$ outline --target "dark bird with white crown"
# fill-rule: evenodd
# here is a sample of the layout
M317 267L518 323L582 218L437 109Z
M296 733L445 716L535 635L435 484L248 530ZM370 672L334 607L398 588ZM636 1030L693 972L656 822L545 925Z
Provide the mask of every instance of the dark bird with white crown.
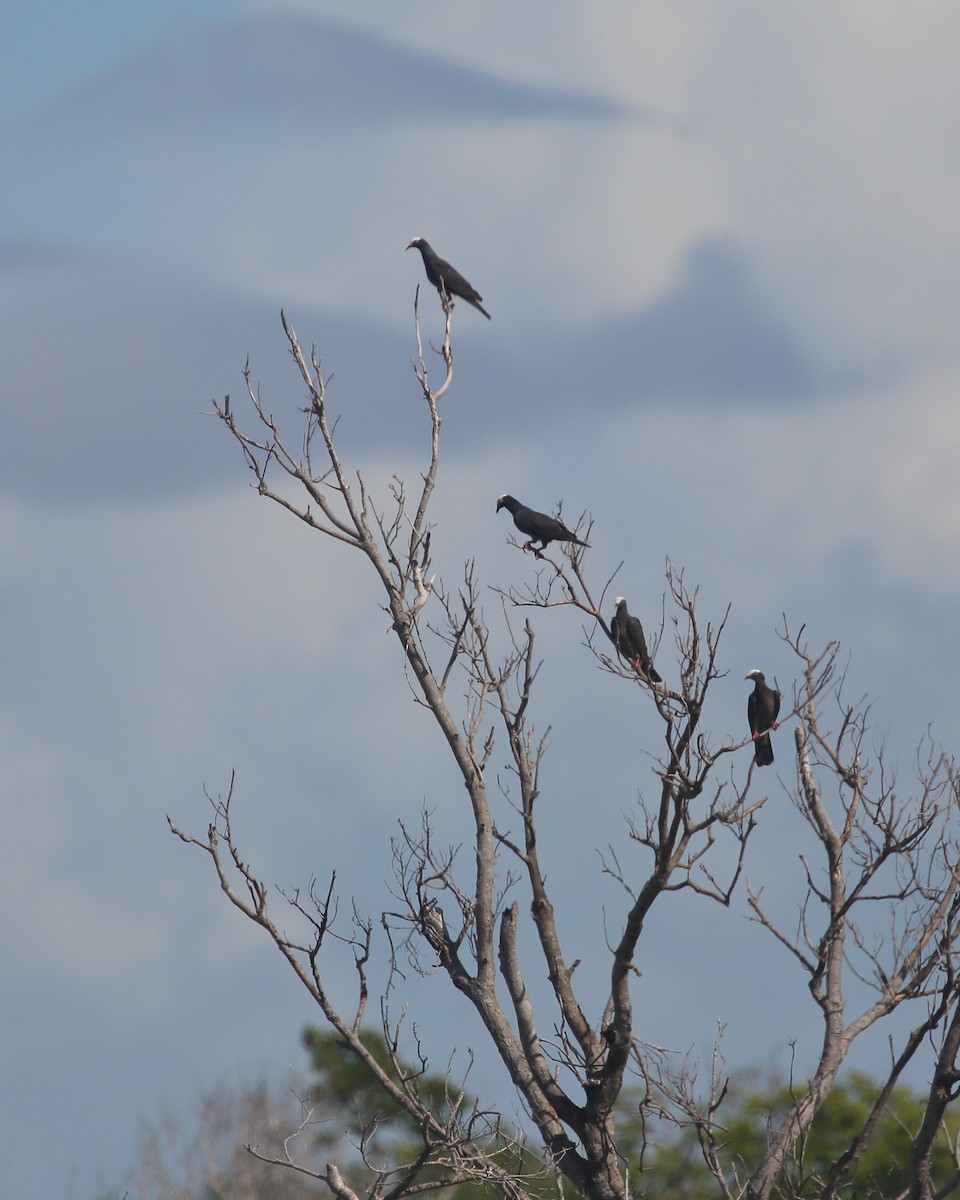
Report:
M497 499L496 512L505 507L512 514L515 527L530 539L522 548L525 551L532 549L536 557L541 557L548 544L555 541L568 542L589 548L587 543L579 538L558 519L532 509L523 505L511 495L502 495ZM538 541L542 544L538 548L532 544Z
M764 674L757 669L753 669L745 675L745 680L754 680L755 687L748 699L747 711L749 727L754 741L755 751L755 761L758 766L771 765L774 761L770 732L779 729L777 719L781 702L781 693L766 684Z
M633 669L655 684L663 681L654 668L647 647L640 619L629 613L626 599L621 596L615 597L616 610L611 622L611 636L618 653L629 662Z
M482 306L482 297L472 285L454 268L437 254L423 237L415 237L408 243L406 250L415 247L420 251L428 280L437 290L440 295L445 312L448 298L461 297L491 320L490 315Z

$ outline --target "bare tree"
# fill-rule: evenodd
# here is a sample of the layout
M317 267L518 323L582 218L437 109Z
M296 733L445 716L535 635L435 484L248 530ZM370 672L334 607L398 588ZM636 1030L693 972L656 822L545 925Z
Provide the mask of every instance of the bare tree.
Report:
M210 1090L186 1112L165 1104L156 1117L141 1124L137 1164L127 1178L128 1190L124 1193L113 1191L112 1196L126 1195L143 1200L195 1200L229 1195L230 1200L305 1200L325 1194L320 1186L274 1170L266 1160L281 1154L291 1131L300 1128L306 1110L298 1095L307 1089L291 1080L284 1086L274 1086L261 1079L248 1085L224 1084ZM260 1154L250 1154L244 1147L255 1143Z
M677 684L655 683L619 663L600 606L612 581L594 586L579 545L540 557L528 588L497 590L499 621L494 633L484 616L482 588L470 561L457 588L447 589L432 572L430 506L440 462L440 402L453 380L450 303L438 357L443 379L431 383L416 311L418 380L428 416L426 462L415 486L395 478L387 506L378 509L362 475L349 470L338 454L320 359L306 353L284 316L283 327L308 398L302 444L294 451L245 372L253 429L242 428L228 398L214 409L253 473L257 489L333 543L363 555L382 587L383 602L416 698L432 714L463 787L468 862L436 845L428 814L417 830L401 826L394 847L396 906L374 918L354 903L349 917L341 915L334 878L324 889L281 893L283 921L299 923L293 935L275 914L273 896L240 851L231 825L231 795L212 797L213 819L205 839L173 831L208 854L229 902L264 929L338 1035L422 1132L419 1153L402 1161L379 1163L367 1191L372 1200L387 1200L468 1182L487 1184L512 1197L560 1184L589 1200L620 1200L643 1191L642 1169L629 1180L618 1147L618 1101L627 1081L640 1082L640 1114L695 1127L720 1197L839 1195L872 1130L869 1121L827 1178L812 1180L804 1173L803 1143L855 1038L908 1003L918 1013L913 1030L891 1045L889 1076L874 1111L920 1048L940 1038L936 1083L915 1146L915 1197L933 1197L929 1156L957 1082L957 1000L954 947L960 883L956 822L960 802L956 764L929 744L917 762L916 788L904 798L879 755L867 752L868 707L846 704L835 644L816 654L785 624L782 637L798 660L799 679L793 699L797 783L794 800L810 831L799 931L779 929L759 894L747 890L751 912L800 971L824 1027L819 1061L756 1163L726 1160L723 1122L725 1070L718 1043L703 1085L695 1061L649 1045L637 1027L630 989L649 912L672 893L685 890L707 903L729 906L747 865L750 840L764 803L740 739L713 740L702 727L712 685L725 671L719 655L728 612L705 622L682 571L667 563L664 628L677 660ZM640 854L628 867L612 849L601 861L624 898L611 945L606 1003L598 1013L584 1012L559 935L552 893L538 847L540 774L547 743L531 720L539 664L529 610L572 606L585 622L585 648L603 671L636 681L636 701L654 713L663 738L628 834ZM421 1069L404 1068L399 1055L400 1022L391 1017L390 993L408 964L425 971L437 968L477 1013L518 1094L530 1124L530 1144L493 1109L467 1102L463 1082L451 1084L441 1103L422 1094L427 1049L419 1047ZM393 1064L379 1062L364 1037L370 958L382 952L393 970L378 1012ZM535 1011L517 933L527 911L552 992L549 1011ZM323 963L340 947L353 955L358 990L349 1013L333 1004ZM357 1197L334 1162L321 1169L294 1156L289 1142L277 1160L322 1182L342 1200ZM507 781L491 768L494 747L508 755ZM848 980L869 999L852 1007Z

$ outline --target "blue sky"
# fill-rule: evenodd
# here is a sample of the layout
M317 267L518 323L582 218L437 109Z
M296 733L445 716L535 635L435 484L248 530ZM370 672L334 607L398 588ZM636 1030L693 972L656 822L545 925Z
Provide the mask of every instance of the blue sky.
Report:
M203 21L229 17L239 10L232 2L171 0L163 5L132 7L121 2L107 3L97 0L85 7L45 0L33 5L9 4L4 17L4 38L0 53L0 102L5 116L61 95L65 88L89 78L160 35Z
M164 814L199 832L207 826L202 787L220 792L237 769L237 819L246 852L264 878L295 886L336 867L345 891L380 902L395 824L431 804L452 841L463 835L442 752L400 678L373 581L351 560L259 501L207 409L211 396L240 395L244 359L294 436L301 390L281 341L280 306L333 373L342 444L375 487L418 471L423 444L410 361L419 258L402 247L422 233L478 286L494 320L457 310L457 379L446 410L435 557L450 582L470 555L486 584L520 583L531 566L510 549L498 493L595 517L589 569L600 585L612 573L647 625L659 613L665 557L684 565L711 618L733 605L712 730L742 729L748 668L759 665L789 690L795 668L775 635L783 614L852 654L852 690L875 696L874 722L905 774L928 722L949 745L960 717L952 660L960 582L960 385L957 9L945 2L764 5L757 2L511 5L224 3L6 6L0 43L0 359L5 367L0 472L0 787L7 831L0 847L1 1192L77 1199L116 1186L134 1151L137 1120L228 1075L299 1065L298 1032L313 1014L266 945L223 904L202 860L169 837ZM640 992L649 1040L702 1047L724 1019L733 1063L781 1062L790 1038L815 1040L815 1026L777 953L737 912L714 917L680 904L652 925ZM545 665L538 723L554 727L544 845L558 878L585 846L617 844L636 790L650 783L643 737L656 735L627 686L598 673L572 614L548 612L538 624ZM777 883L798 870L785 794L773 776L750 879ZM561 898L564 928L586 961L603 962L601 921L572 886ZM417 989L444 1058L455 1033L441 981Z

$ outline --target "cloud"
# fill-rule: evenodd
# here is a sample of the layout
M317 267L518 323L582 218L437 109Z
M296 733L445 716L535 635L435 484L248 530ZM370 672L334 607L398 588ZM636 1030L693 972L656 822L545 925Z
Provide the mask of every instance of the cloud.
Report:
M86 138L109 138L169 121L213 124L281 120L303 131L335 109L343 123L432 119L442 112L445 119L569 117L595 119L625 114L624 106L599 96L509 81L451 63L431 52L412 50L349 27L292 15L277 14L196 27L187 38L181 30L89 78L52 102L6 123L12 133L61 137L83 130Z
M540 376L548 378L552 394L591 395L591 408L629 407L667 400L672 404L699 403L747 403L760 399L767 403L808 400L828 385L793 334L767 310L750 256L733 242L706 239L691 246L682 258L677 276L641 310L593 324L551 348Z
M769 602L789 577L818 579L830 557L865 550L877 572L896 585L921 586L926 594L953 595L960 589L960 484L950 465L960 451L960 425L949 399L955 390L958 370L937 367L893 381L881 380L848 392L826 391L804 403L687 410L674 406L634 413L605 428L605 455L612 455L614 477L624 477L638 454L645 468L631 489L667 495L675 472L684 480L684 499L671 505L670 527L700 541L698 556L737 565L735 574L750 581L748 593ZM734 573L724 583L734 587Z
M626 105L642 107L674 90L697 38L698 15L664 3L628 10L611 0L599 0L588 8L577 5L519 7L504 0L493 0L481 9L459 9L454 21L437 22L435 7L427 0L414 0L399 7L345 9L333 0L248 0L247 9L261 14L292 13L343 20L421 53L426 46L447 61L507 79L528 79L543 87L592 91L601 90Z
M914 17L893 4L793 8L775 13L747 3L722 14L703 7L702 50L690 78L689 108L705 183L716 199L720 219L742 233L759 249L770 302L792 325L797 314L810 348L825 361L849 356L928 355L956 345L957 280L951 268L960 247L956 223L951 218L960 184L957 160L944 150L960 111L947 45L960 34L960 13L948 4L935 0Z
M146 290L139 272L104 262L61 274L57 286L13 312L0 334L10 397L9 436L0 447L5 494L57 502L171 494L235 478L237 459L223 430L211 416L211 398L230 392L241 422L248 408L240 369L250 354L252 379L289 436L297 437L304 387L288 356L276 312L264 302L245 301L157 275ZM756 292L749 260L722 244L705 243L691 250L671 287L643 310L561 336L548 330L522 337L510 326L496 339L464 309L456 314L455 436L469 436L473 445L491 445L505 435L528 436L544 421L575 426L584 413L585 395L592 413L628 411L652 403L805 402L837 385L806 361L791 331L775 326ZM329 399L347 446L363 450L416 444L417 387L411 371L412 331L402 336L372 323L319 311L294 309L288 315L306 347L315 340L330 380ZM439 336L439 309L432 288L421 293L424 337ZM420 278L419 263L413 263L408 287ZM47 330L59 330L52 354Z
M243 789L269 794L317 718L303 701L311 688L310 663L343 642L357 606L333 603L352 580L349 559L334 576L325 574L311 556L299 555L303 532L259 504L242 516L251 498L242 486L226 494L120 509L87 507L69 513L6 505L1 513L4 551L16 551L17 572L3 593L5 686L0 694L0 735L4 748L0 788L11 801L2 875L4 898L0 937L17 996L50 986L145 1019L180 1003L178 971L228 971L259 943L216 904L198 925L196 909L209 884L200 858L173 841L163 822L166 810L201 835L209 817L200 787L207 780L213 793L225 791L232 767L240 768ZM237 817L252 849L262 841L258 821ZM33 687L22 696L8 681L28 675ZM283 558L282 583L278 578L276 552ZM252 753L236 752L238 736ZM275 865L271 854L263 854L265 870Z

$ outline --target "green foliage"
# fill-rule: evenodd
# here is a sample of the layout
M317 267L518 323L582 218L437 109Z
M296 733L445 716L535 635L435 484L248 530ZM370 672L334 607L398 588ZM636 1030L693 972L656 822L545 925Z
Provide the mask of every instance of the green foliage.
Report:
M322 1195L325 1189L299 1175L259 1162L242 1148L250 1140L272 1157L282 1157L283 1139L297 1127L303 1086L272 1090L262 1082L237 1090L224 1085L201 1098L195 1112L169 1116L144 1131L140 1162L130 1176L128 1194L142 1200L295 1200ZM325 1161L335 1161L351 1185L363 1196L380 1171L388 1172L385 1191L422 1152L423 1139L415 1121L373 1081L365 1067L333 1032L308 1027L302 1036L312 1067L307 1104L313 1108L308 1137L294 1157L322 1173ZM632 1197L653 1200L719 1200L721 1190L704 1163L695 1129L677 1130L662 1120L643 1120L639 1092L623 1090L617 1112L617 1134ZM864 1073L851 1073L836 1085L773 1193L775 1200L809 1200L819 1195L832 1167L864 1126L880 1087ZM768 1130L778 1125L802 1091L751 1073L733 1081L719 1113L722 1160L734 1196L766 1150ZM838 1194L856 1200L890 1200L905 1194L911 1142L921 1123L925 1097L907 1087L897 1087L861 1158ZM481 1148L516 1180L531 1200L564 1200L574 1193L532 1150L499 1141L490 1130ZM380 1066L398 1083L404 1077L442 1121L457 1098L444 1077L402 1061L394 1064L382 1035L369 1031L363 1039ZM957 1178L943 1131L932 1162L934 1191L945 1191ZM491 1185L473 1183L444 1188L446 1200L499 1200L501 1193ZM446 1178L442 1164L428 1162L417 1179L420 1184ZM460 1110L468 1119L474 1100L465 1095ZM115 1189L103 1200L118 1200L123 1193Z
M367 1137L367 1149L377 1147L384 1162L413 1161L422 1144L415 1123L380 1088L334 1033L310 1028L302 1035L316 1076L311 1097L331 1125L319 1138L330 1147L343 1135L355 1148ZM717 1200L719 1189L702 1156L696 1131L690 1128L673 1135L662 1121L646 1128L639 1117L638 1096L625 1090L619 1107L618 1132L621 1153L629 1166L630 1189L634 1196L670 1200ZM773 1193L777 1200L805 1200L819 1195L832 1167L864 1127L879 1090L876 1080L856 1071L836 1084L803 1143L797 1146L789 1169ZM732 1083L719 1116L722 1128L722 1162L729 1167L727 1179L735 1192L765 1152L769 1130L778 1125L800 1093L781 1083L763 1084L753 1072ZM906 1086L895 1088L869 1142L841 1191L844 1196L889 1200L904 1193L912 1139L922 1120L924 1098ZM557 1183L534 1154L526 1151L508 1164L525 1179L525 1190L532 1196L558 1196ZM401 1065L438 1114L450 1102L445 1079ZM941 1189L956 1176L946 1138L943 1134L932 1159L934 1186ZM364 1037L379 1064L396 1080L398 1076L382 1036L372 1032ZM489 1193L476 1185L456 1188L458 1200L478 1200ZM353 1181L361 1185L365 1175L354 1152ZM494 1151L502 1165L508 1166L504 1150ZM645 1131L651 1143L643 1150Z
M320 1124L317 1130L317 1141L322 1148L354 1149L351 1158L357 1158L358 1147L381 1161L385 1169L389 1162L409 1162L416 1158L422 1147L420 1132L415 1121L402 1106L386 1093L359 1058L352 1052L335 1031L306 1027L301 1040L310 1057L313 1076L308 1099L316 1106ZM399 1059L399 1070L393 1060L383 1035L374 1030L363 1034L365 1044L377 1063L394 1082L412 1089L441 1117L449 1110L450 1098L445 1079ZM473 1100L465 1095L463 1105L469 1108Z
M355 1189L361 1192L378 1171L392 1170L415 1161L424 1147L417 1123L400 1104L386 1093L366 1067L334 1031L307 1026L301 1038L311 1058L312 1078L309 1098L318 1111L317 1144L325 1154L336 1150L343 1173ZM449 1110L452 1098L444 1076L428 1074L425 1070L400 1059L395 1064L382 1033L367 1030L363 1035L365 1044L381 1068L398 1085L405 1081L442 1120ZM484 1191L462 1185L456 1189L458 1200L479 1200ZM442 1178L442 1169L426 1166L419 1177L423 1180ZM462 1104L468 1111L474 1101L465 1095Z
M301 1039L311 1057L312 1079L309 1099L317 1108L317 1149L337 1151L342 1172L359 1192L375 1172L415 1161L424 1146L415 1120L380 1087L360 1060L333 1031L307 1027ZM399 1085L403 1077L439 1119L443 1120L459 1093L445 1078L399 1059L399 1072L381 1033L369 1030L363 1034L365 1044L381 1068ZM537 1155L511 1145L498 1144L492 1136L485 1143L489 1159L522 1180L528 1196L557 1199L557 1178ZM492 1186L461 1184L445 1193L459 1200L488 1200L494 1194ZM443 1178L444 1169L426 1166L418 1179L422 1181ZM460 1103L461 1114L468 1116L475 1101L466 1093Z
M863 1073L853 1072L834 1087L814 1122L808 1137L796 1147L788 1170L773 1192L777 1200L802 1200L819 1196L832 1168L863 1129L879 1091L879 1084ZM625 1116L621 1129L621 1148L631 1165L631 1189L634 1195L655 1197L659 1200L716 1200L720 1189L703 1161L695 1129L686 1129L677 1136L663 1138L663 1129L658 1127L656 1144L648 1148L641 1162L641 1126L635 1117ZM839 1194L873 1200L892 1200L906 1192L911 1143L922 1119L924 1098L906 1086L897 1086L866 1147ZM743 1183L766 1149L769 1129L776 1127L802 1093L786 1085L758 1086L757 1075L747 1075L731 1087L719 1115L723 1143L720 1159L729 1168L727 1178L736 1194L736 1181ZM942 1188L956 1176L945 1134L941 1134L932 1162L934 1189Z

